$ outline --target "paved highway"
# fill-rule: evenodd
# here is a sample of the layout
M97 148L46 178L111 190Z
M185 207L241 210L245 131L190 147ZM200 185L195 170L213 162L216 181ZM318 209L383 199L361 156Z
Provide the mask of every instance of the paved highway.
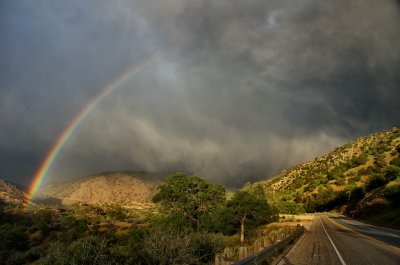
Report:
M281 265L307 265L311 264L326 265L359 265L363 264L396 265L400 265L400 231L368 225L356 221L340 215L321 215L315 217L311 227L278 264Z

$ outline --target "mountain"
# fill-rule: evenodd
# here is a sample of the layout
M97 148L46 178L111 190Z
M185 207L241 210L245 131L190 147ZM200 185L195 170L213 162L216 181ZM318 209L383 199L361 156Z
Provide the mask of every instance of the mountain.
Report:
M21 207L25 206L29 203L30 199L30 196L20 189L16 187L17 186L7 181L3 180L0 179L0 201L4 204Z
M35 200L38 203L51 203L69 205L76 203L97 204L118 204L126 206L143 206L151 202L151 199L160 183L159 178L165 174L160 173L154 174L142 172L111 172L109 173L102 173L88 176L71 181L62 183L55 183L46 185L39 190Z
M359 138L334 150L328 154L284 171L272 178L251 185L247 185L247 189L255 185L261 185L267 193L268 200L272 202L283 212L291 213L304 211L308 212L321 211L327 211L335 209L354 216L361 215L367 216L369 214L379 212L380 210L398 208L400 193L400 129L394 128L390 130Z

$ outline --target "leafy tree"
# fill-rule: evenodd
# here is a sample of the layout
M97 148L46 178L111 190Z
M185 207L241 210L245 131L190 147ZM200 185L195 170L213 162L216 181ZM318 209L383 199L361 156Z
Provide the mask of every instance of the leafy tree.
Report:
M301 205L301 204L288 200L290 201L280 201L276 203L276 207L278 208L280 213L293 214L304 213L304 209Z
M216 212L219 207L225 202L225 189L223 186L209 183L200 176L190 176L180 173L176 173L166 178L165 184L161 185L157 194L153 198L153 202L161 204L166 212L185 221L190 224L190 226L197 229L204 228L207 223L211 220L212 214Z
M246 182L244 189L242 190L248 191L248 192L253 194L261 198L266 198L266 195L265 190L263 185L259 183L256 183L252 185L248 182L247 184Z
M244 242L245 226L250 227L256 227L269 222L275 219L277 215L270 206L265 198L249 192L245 191L236 191L231 200L228 201L226 206L221 212L222 220L224 220L223 225L228 225L227 226L232 228L232 224L240 225L241 240L242 244Z

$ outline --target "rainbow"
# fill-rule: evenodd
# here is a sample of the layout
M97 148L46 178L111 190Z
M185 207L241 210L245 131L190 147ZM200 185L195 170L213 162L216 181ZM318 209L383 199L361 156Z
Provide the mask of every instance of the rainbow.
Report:
M103 88L100 93L90 100L74 118L70 122L59 136L45 157L38 170L34 176L29 186L28 195L33 198L38 190L45 179L53 163L57 158L61 150L71 136L84 119L88 116L89 113L95 109L98 104L102 101L114 90L122 84L126 82L129 78L136 74L141 69L151 62L155 56L153 56L144 60L125 71L116 78L114 79Z

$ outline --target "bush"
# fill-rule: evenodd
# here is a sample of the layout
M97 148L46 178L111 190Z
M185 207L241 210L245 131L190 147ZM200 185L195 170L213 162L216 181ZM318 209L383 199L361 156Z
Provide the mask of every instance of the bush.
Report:
M5 224L0 226L0 251L19 250L26 250L28 246L28 237L26 233L25 232L25 228L16 224L10 225L12 224Z
M215 254L222 251L225 245L222 235L210 234L202 232L188 233L189 231L172 229L161 227L153 227L148 232L144 238L142 243L143 259L145 260L145 264L158 264L162 265L175 264L209 264L214 258Z
M335 177L333 173L332 172L328 172L327 175L327 179L330 180L336 179L335 178Z
M386 181L389 182L396 179L396 178L400 177L400 167L392 165L386 168L384 174Z
M400 157L397 157L393 159L390 163L391 165L400 166Z
M384 193L385 197L391 202L396 205L400 204L400 181L396 181L398 182L393 182L388 184L385 188Z
M58 240L59 240L63 242L69 243L87 235L89 221L85 218L78 219L72 216L67 216L61 219L61 224L63 228L61 232L58 235Z
M352 203L356 203L362 199L364 197L365 193L364 189L361 187L357 187L352 190L351 191L349 197L349 201Z
M121 221L125 221L127 217L127 216L124 209L119 205L113 205L107 212L108 216L109 216L114 220Z
M364 165L368 160L368 154L366 153L361 154L360 156L353 158L351 162L352 162L352 164L356 167L362 165Z
M367 191L368 191L384 186L387 182L385 178L381 175L376 175L372 177L367 181L367 182L365 187Z
M46 233L50 230L53 219L53 212L47 209L42 209L38 211L33 217L34 226L41 230L42 232Z
M15 265L26 264L26 261L25 256L23 252L11 252L13 253L9 255L9 257L5 260L4 264L7 265ZM1 265L1 260L0 263Z
M111 264L115 263L111 254L108 249L104 240L100 238L96 237L85 237L87 238L82 238L70 244L60 243L62 242L57 242L51 246L48 250L46 255L39 260L39 264L44 265L68 265L66 264L95 265Z
M294 214L300 214L305 212L305 211L301 204L296 203L292 201L278 201L275 206L278 208L279 212L279 213Z

